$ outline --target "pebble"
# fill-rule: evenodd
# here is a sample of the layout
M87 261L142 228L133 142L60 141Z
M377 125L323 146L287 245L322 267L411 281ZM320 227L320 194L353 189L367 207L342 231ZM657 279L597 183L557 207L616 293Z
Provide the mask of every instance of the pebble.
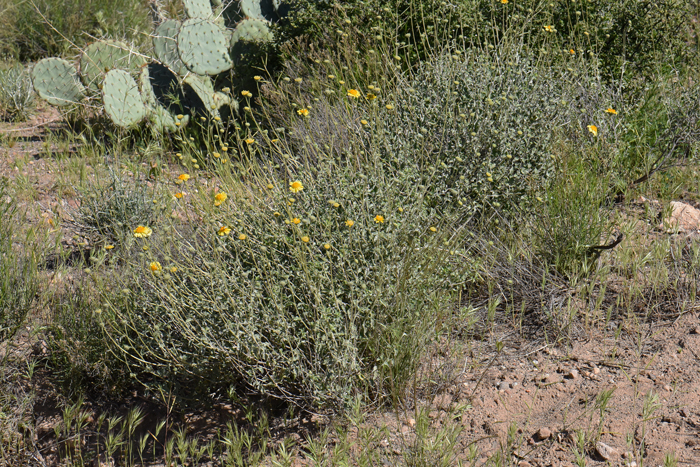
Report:
M579 377L580 376L578 370L574 369L573 368L566 376L566 377L573 380L577 380Z
M518 463L518 467L531 467L531 464L527 461L523 460Z
M600 369L598 367L594 367L592 371L594 375L598 375L600 373Z
M542 427L537 431L536 435L539 440L545 440L550 438L552 434L551 430L550 429L546 427Z
M618 454L616 450L610 446L606 444L601 442L597 442L595 448L596 446L596 451L601 457L607 461L611 460L614 457Z

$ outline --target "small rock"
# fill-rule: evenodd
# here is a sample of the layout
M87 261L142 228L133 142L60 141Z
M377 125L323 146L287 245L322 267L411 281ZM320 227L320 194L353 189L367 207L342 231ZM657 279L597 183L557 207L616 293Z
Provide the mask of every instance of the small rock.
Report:
M389 441L386 439L384 439L380 441L380 445L384 448L387 448L389 445Z
M669 385L664 385L664 389L669 392L673 391L672 390L672 387Z
M452 396L448 394L442 394L444 395L439 395L434 398L433 402L433 406L441 410L448 410L452 402Z
M430 419L437 419L439 415L439 412L437 411L430 411L428 415Z
M407 421L407 423L411 428L415 427L416 423L415 419L411 418L410 417Z
M550 438L552 434L552 433L550 429L546 427L542 427L537 431L536 436L538 440L545 440Z
M594 375L598 375L600 373L600 369L598 367L594 367L592 371Z
M601 457L607 461L611 460L614 457L618 455L617 451L613 448L601 442L597 442L595 448L596 446L596 451Z
M518 463L518 467L531 467L531 464L527 461L523 460Z
M552 384L560 382L560 378L556 375L552 374L548 374L545 378L544 380L545 384Z
M509 383L505 381L501 381L497 386L498 389L501 390L505 390L510 388L511 387Z
M691 328L690 334L700 334L700 326L695 326L692 330Z
M574 369L573 369L567 373L566 376L569 379L576 380L579 378L579 374L578 370Z

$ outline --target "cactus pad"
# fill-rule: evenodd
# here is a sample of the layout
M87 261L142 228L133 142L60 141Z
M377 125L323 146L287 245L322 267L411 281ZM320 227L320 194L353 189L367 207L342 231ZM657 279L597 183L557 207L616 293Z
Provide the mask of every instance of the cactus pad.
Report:
M153 37L153 42L156 56L160 62L167 66L176 73L182 75L186 74L188 70L184 63L180 59L177 48L177 35L179 31L181 23L175 20L166 20L158 26Z
M188 105L201 115L209 114L213 117L220 117L219 109L223 106L228 105L237 109L237 102L227 94L214 91L212 80L207 77L202 77L194 75L190 75L184 80Z
M240 0L240 7L243 14L248 17L254 19L272 21L276 21L280 18L277 13L278 6L276 5L279 3L274 0Z
M115 69L107 72L104 78L102 88L102 94L105 111L114 123L118 126L125 127L129 127L138 123L146 116L147 110L140 93L136 82L127 71Z
M75 68L71 63L59 58L47 58L38 62L34 67L31 74L34 87L38 95L47 101L49 104L57 106L64 106L76 103L83 98L85 89L80 82Z
M209 19L213 16L212 8L209 0L183 0L183 5L188 18L192 18Z
M97 93L102 80L106 73L113 69L126 69L136 71L141 65L145 64L145 60L142 56L137 54L125 43L116 41L105 40L91 43L82 53L80 59L80 67L81 75L84 84Z
M221 28L213 22L200 19L191 19L184 22L181 26L177 38L178 51L181 59L190 71L200 75L214 75L230 69L232 65L228 52L228 44L226 36Z
M273 40L273 36L266 22L256 19L245 19L238 24L235 29L231 38L231 46L234 47L240 41L248 41L265 42Z
M174 100L177 99L177 93L182 94L177 78L173 75L171 71L165 67L156 63L152 63L142 67L139 77L139 81L142 99L148 110L148 118L158 131L172 132L187 125L189 119L189 115L184 115L182 119L178 119L169 109L169 107L176 107ZM179 109L173 109L177 112ZM176 125L179 121L180 125Z

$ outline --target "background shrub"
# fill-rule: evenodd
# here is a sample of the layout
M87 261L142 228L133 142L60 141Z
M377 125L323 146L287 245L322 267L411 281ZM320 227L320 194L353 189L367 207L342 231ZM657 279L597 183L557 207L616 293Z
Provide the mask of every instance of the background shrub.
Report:
M697 3L690 0L668 0L657 2L630 0L611 2L605 0L573 1L528 0L504 3L490 0L462 2L446 2L438 0L385 1L373 0L364 1L354 0L341 2L306 0L294 0L292 5L290 17L280 25L280 38L284 40L303 35L326 48L335 48L339 31L353 30L366 42L383 44L392 55L398 52L403 59L412 64L430 57L443 45L455 40L461 48L515 50L529 54L541 54L544 59L561 61L572 55L581 56L598 67L603 79L623 81L650 77L660 69L682 68L696 60L700 48L697 35L688 19L698 14ZM545 26L552 26L551 32L545 30Z
M140 0L89 0L78 2L59 0L42 0L26 1L0 0L0 11L2 15L0 22L0 57L11 57L23 62L34 61L50 56L62 56L75 51L74 47L82 47L96 38L106 36L123 39L141 41L148 41L148 34L152 29L149 15L148 2Z

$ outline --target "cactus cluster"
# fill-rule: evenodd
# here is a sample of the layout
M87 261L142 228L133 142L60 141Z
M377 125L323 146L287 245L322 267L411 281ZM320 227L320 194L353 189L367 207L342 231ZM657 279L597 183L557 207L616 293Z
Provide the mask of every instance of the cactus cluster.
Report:
M152 37L155 57L147 57L122 42L110 40L98 40L87 46L80 56L78 66L59 58L47 58L37 63L32 70L33 85L39 96L56 106L101 102L105 113L115 125L128 128L146 121L159 131L171 132L187 124L192 113L206 114L212 117L219 117L221 108L228 105L231 114L238 110L238 102L228 93L220 92L215 88L216 76L231 69L233 65L231 55L234 48L247 42L267 42L273 39L269 24L284 14L284 9L279 0L239 0L237 4L219 0L181 0L188 18L183 21L168 19L158 25Z

